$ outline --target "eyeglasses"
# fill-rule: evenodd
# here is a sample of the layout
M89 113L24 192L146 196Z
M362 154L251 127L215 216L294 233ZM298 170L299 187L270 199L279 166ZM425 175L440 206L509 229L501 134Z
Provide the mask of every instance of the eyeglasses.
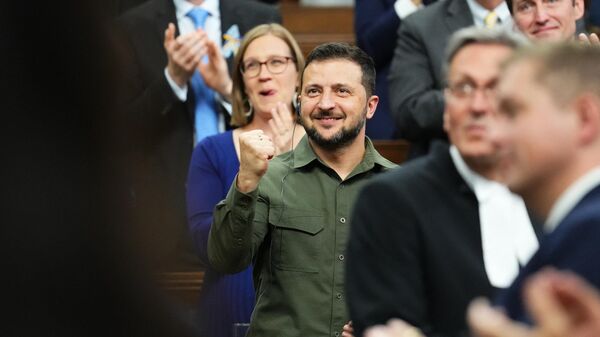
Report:
M485 86L481 87L471 82L467 81L452 83L448 85L447 90L455 97L461 99L472 99L478 90L482 90L485 97L489 99L489 98L493 98L496 92L496 87L495 83Z
M251 59L246 61L242 63L240 70L242 74L250 78L258 76L261 70L263 64L266 65L267 70L272 74L278 74L284 72L287 67L289 60L293 60L293 58L288 56L272 56L262 63L257 60Z

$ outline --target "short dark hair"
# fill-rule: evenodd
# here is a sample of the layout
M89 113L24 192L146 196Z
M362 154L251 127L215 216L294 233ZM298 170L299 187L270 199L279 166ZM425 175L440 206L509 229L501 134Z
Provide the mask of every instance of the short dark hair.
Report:
M362 74L361 80L362 84L366 91L367 96L371 96L375 91L376 72L373 59L358 47L347 44L347 43L332 42L330 43L325 43L318 46L308 55L304 69L306 69L310 63L314 62L338 59L344 59L353 62L360 66ZM300 86L302 89L304 71L303 69Z

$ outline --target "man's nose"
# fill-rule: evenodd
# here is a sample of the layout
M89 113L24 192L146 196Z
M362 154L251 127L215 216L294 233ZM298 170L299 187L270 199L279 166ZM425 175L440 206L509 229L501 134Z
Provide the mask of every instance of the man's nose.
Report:
M318 107L322 110L330 110L334 108L335 106L335 101L333 97L331 92L327 91L324 91L318 103Z
M546 8L542 5L540 6L538 6L535 10L535 19L537 23L544 23L548 21L549 19L549 17Z
M474 92L470 102L470 107L473 113L480 115L487 114L491 112L492 108L492 102L491 93L489 93L484 89L479 89Z

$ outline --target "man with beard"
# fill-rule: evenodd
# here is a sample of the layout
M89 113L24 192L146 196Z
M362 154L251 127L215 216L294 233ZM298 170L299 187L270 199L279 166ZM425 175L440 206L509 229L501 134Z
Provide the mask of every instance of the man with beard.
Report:
M308 134L294 150L271 160L274 150L272 140L258 129L240 135L240 170L225 200L217 205L208 243L208 254L211 265L222 272L235 273L253 263L257 302L251 321L248 336L274 337L303 336L327 337L340 335L343 325L348 322L344 290L344 259L351 209L356 195L367 179L396 165L381 157L365 134L365 123L375 112L379 97L374 95L375 71L372 59L358 48L338 43L328 43L317 47L309 55L302 75L298 109L299 119Z

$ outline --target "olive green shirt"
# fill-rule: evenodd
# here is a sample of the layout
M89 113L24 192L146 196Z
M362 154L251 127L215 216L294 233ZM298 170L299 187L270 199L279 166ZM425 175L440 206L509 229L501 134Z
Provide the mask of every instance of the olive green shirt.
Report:
M344 289L344 276L345 252L349 231L349 218L353 204L359 190L370 177L396 165L381 156L374 148L370 140L366 138L366 151L363 159L343 182L334 170L330 168L316 156L305 136L294 150L273 159L255 191L245 194L238 191L234 182L225 200L219 203L216 207L208 244L208 256L212 267L221 272L234 273L244 270L250 263L254 263L254 283L256 291L256 306L252 316L248 337L335 337L341 335L341 329L349 319L346 307Z

